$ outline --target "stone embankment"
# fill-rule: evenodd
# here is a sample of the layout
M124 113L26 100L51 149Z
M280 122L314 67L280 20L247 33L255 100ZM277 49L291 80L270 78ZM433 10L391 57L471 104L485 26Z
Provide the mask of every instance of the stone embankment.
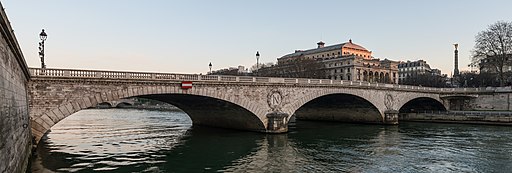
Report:
M512 125L512 112L508 111L450 111L446 112L429 112L407 113L399 114L399 121L408 121L431 122L437 122L456 123L479 124L502 125Z

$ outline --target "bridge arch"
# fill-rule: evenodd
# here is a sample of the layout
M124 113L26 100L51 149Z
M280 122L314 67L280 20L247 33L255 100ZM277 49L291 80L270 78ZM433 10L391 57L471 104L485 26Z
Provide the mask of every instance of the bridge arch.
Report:
M119 108L124 108L133 106L133 104L128 102L126 102L120 101L122 102L118 102L114 105L112 105L112 107Z
M406 101L400 106L399 107L399 112L402 113L411 113L415 112L432 111L445 111L447 110L443 103L437 98L438 99L431 97L424 96L422 97L418 97L410 99Z
M298 99L285 109L288 114L296 116L297 119L321 120L329 120L349 122L372 123L382 123L384 120L382 104L375 103L379 100L371 97L372 93L365 92L364 90L331 89L325 90L312 92L303 97ZM324 113L324 115L314 115L314 109L319 105L321 109L316 110ZM333 102L340 102L339 105L332 103Z
M371 123L382 123L382 116L378 108L369 101L361 97L355 95L349 94L338 93L336 94L329 94L321 96L311 100L303 105L298 109L295 112L296 119L305 120L318 120L335 121L348 122Z
M235 93L225 92L220 92L211 88L203 88L197 87L194 89L183 90L176 86L168 86L147 86L130 87L119 90L107 89L100 92L92 92L82 95L72 97L74 98L63 102L57 106L46 110L40 115L31 115L31 124L33 135L37 143L46 132L54 125L63 119L74 113L84 109L96 106L99 103L109 102L124 98L139 96L146 98L153 99L170 103L185 111L191 118L194 124L198 123L202 125L240 129L256 131L266 131L266 112L254 105L257 105L246 99L239 99L235 97ZM214 116L211 117L199 116L200 104L212 106L218 105L219 106L231 107L231 112L242 112L237 115L245 115L245 119L240 117L227 119L222 113L209 112ZM195 104L196 107L187 107L186 104L180 104L180 99L188 99L186 98L194 98L189 100L196 100L196 102L184 101L189 104ZM165 97L177 97L178 99L165 99ZM197 99L204 101L202 102L197 102ZM223 125L222 120L226 120Z
M97 107L102 108L110 108L115 107L109 102L101 102L103 103L99 103L97 106Z

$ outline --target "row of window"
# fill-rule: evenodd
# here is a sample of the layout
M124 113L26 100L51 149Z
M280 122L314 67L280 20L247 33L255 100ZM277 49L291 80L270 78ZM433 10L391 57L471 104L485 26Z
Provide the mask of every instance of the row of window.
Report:
M409 67L407 68L400 68L397 70L402 71L419 70L417 69L422 70L427 69L424 67Z
M312 58L318 58L323 57L321 58L332 56L333 57L335 56L335 52L334 54L333 52L331 56L329 53L326 54L318 55L317 54L316 57L314 56L316 55L311 56L306 56L306 58L310 59ZM368 57L368 58L371 56L367 55L369 56L362 54L356 54L348 52L343 52L343 55L354 55L362 57L366 57L364 58ZM338 54L339 57L341 54L341 52L340 51L337 52Z
M342 73L343 73L344 70L342 69L334 69L333 72L335 73L339 73L337 72ZM346 70L347 73L350 73L351 71L350 67L349 69L348 67Z
M336 67L339 65L339 66L343 66L344 64L349 65L351 64L351 61L343 61L339 63L330 63L329 62L328 67L333 67L333 64L335 68Z

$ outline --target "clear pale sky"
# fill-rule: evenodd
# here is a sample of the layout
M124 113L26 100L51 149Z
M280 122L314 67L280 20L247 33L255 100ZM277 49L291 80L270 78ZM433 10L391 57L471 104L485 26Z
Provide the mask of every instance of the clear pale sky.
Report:
M277 58L298 49L315 48L318 41L323 40L328 46L350 40L372 51L376 58L386 58L394 60L413 60L424 59L434 68L439 68L444 73L450 75L453 71L453 43L459 43L459 70L467 70L475 35L494 22L501 20L512 21L512 0L494 0L490 1L476 0L435 0L423 1L395 0L385 1L377 0L339 1L265 0L251 1L229 0L180 1L162 0L141 1L131 0L4 0L2 3L8 15L27 62L30 67L40 67L38 52L39 33L43 27L49 36L46 42L46 63L48 68L104 69L117 70L192 73L207 73L208 63L212 62L214 70L231 66L243 65L249 67L256 63L255 53L258 49L261 54L260 62L275 62Z

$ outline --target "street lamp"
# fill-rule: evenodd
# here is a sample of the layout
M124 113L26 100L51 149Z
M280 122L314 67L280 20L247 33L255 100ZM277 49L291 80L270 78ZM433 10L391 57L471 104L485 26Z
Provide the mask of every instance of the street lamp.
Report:
M260 55L258 50L256 54L257 63L256 66L257 64L256 69L258 72L259 68L259 61Z
M44 69L46 68L46 66L44 62L44 43L47 38L47 34L46 34L44 29L41 30L43 31L39 34L41 41L39 44L39 54L41 61L41 68Z
M212 71L211 72L212 67L212 63L211 62L209 63L210 75Z

